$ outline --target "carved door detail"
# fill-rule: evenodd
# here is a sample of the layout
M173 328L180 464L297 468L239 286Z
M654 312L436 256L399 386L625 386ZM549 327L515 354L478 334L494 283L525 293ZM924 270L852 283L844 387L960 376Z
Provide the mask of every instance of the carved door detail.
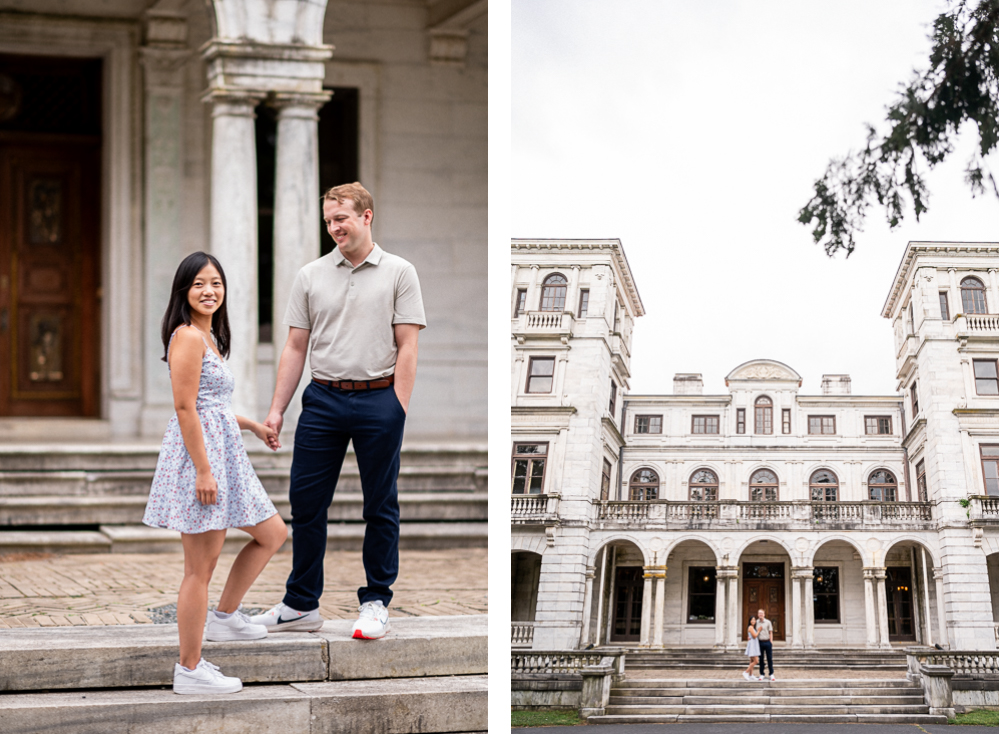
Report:
M98 358L98 282L99 145L64 138L31 145L0 139L0 416L91 416L98 412L97 366Z
M757 610L763 608L767 617L772 623L773 630L772 641L781 641L785 640L784 589L784 564L743 563L743 614L740 622L743 640L747 638L747 629L749 618L757 616Z

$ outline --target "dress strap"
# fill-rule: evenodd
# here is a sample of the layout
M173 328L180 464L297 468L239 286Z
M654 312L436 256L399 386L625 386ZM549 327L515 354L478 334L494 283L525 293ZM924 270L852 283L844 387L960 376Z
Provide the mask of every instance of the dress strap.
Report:
M168 342L167 353L167 358L168 372L169 370L169 361L170 349L175 336L180 329L185 327L196 328L189 324L181 324L172 333ZM201 337L206 349L211 349L203 333L196 329Z

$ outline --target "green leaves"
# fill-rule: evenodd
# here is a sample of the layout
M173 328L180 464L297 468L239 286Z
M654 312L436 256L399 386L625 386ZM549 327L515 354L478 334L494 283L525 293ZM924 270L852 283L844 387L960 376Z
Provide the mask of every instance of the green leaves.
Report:
M979 136L978 149L966 165L964 178L974 197L990 190L998 196L997 182L983 160L998 144L998 27L998 0L982 0L971 10L965 0L957 0L951 9L934 20L928 71L915 73L909 84L902 86L897 99L887 110L888 133L880 137L875 127L868 123L866 146L861 150L830 161L822 178L815 181L812 199L799 211L798 222L811 227L814 242L822 244L829 257L843 249L848 257L854 250L856 233L861 232L866 213L873 201L883 208L890 229L898 227L911 205L917 221L928 208L929 192L924 178L927 172L954 152L954 139L965 121L975 122Z

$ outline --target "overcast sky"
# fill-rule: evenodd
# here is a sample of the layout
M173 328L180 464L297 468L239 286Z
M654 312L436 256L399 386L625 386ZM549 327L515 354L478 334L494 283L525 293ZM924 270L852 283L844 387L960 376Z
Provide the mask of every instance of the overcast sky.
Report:
M973 128L964 132L957 152L929 176L930 212L890 232L880 209L872 209L853 256L829 259L796 218L830 159L862 146L865 122L880 124L899 84L927 65L930 24L945 4L926 0L774 2L762 1L514 0L512 11L511 236L527 238L621 238L647 314L637 322L633 340L631 393L670 393L675 372L702 372L707 394L725 393L724 375L745 361L765 357L786 363L803 376L802 394L819 394L822 373L850 373L855 395L896 394L892 330L880 313L908 240L997 241L1000 209L992 193L973 200L961 176L977 137ZM998 174L996 154L990 168Z

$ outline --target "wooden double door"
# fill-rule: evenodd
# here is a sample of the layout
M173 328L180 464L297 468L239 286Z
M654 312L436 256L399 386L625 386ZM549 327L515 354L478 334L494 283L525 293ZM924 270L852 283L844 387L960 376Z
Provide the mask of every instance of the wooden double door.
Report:
M97 416L99 409L99 244L101 196L100 60L29 57L0 55L0 416Z
M785 641L785 590L784 563L743 563L743 613L740 622L742 633L742 639L746 640L748 623L751 617L756 618L759 609L764 609L766 617L772 622L772 641Z
M612 627L610 638L612 642L638 642L640 638L642 605L643 601L643 569L639 567L617 567L615 575Z
M887 567L886 572L886 611L888 619L889 642L916 641L911 569L906 567Z

